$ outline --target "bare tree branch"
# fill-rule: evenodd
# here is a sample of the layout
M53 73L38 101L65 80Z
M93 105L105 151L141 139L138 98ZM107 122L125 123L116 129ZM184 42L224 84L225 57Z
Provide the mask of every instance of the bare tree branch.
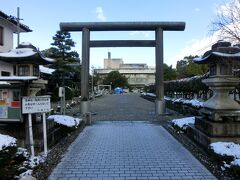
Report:
M220 32L220 37L221 39L231 41L235 43L240 43L240 0L231 0L230 2L226 4L221 6L217 9L217 13L216 18L211 24L211 30L214 32Z

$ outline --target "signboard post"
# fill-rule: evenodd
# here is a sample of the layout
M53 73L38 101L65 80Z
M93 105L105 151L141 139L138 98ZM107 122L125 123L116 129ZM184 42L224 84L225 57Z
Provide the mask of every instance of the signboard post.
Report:
M50 96L36 96L34 97L23 97L22 100L22 113L24 114L28 114L29 128L29 136L31 151L32 156L34 156L34 144L33 140L32 123L32 114L35 113L43 113L43 129L44 147L44 153L46 156L47 152L47 142L46 123L46 115L45 113L50 111L51 109Z

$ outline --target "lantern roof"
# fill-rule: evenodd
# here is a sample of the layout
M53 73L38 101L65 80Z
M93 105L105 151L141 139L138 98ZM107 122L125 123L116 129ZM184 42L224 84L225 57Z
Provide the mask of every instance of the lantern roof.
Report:
M230 60L240 60L240 45L237 45L231 46L231 44L230 42L220 41L211 46L213 47L208 51L204 53L204 54L202 57L194 58L194 62L197 63L202 64L207 63L213 61L217 62L215 61Z

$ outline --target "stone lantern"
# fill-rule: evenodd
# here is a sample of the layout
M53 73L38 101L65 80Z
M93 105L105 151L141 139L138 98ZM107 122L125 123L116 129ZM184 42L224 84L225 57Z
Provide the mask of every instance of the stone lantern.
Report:
M206 84L213 91L213 95L210 99L205 102L201 111L202 116L196 118L195 125L190 128L188 132L192 138L204 146L208 146L210 143L218 141L230 141L238 143L240 142L240 106L238 102L233 99L230 94L235 88L239 83L239 77L235 76L236 69L238 69L240 62L240 48L236 46L231 46L231 43L227 42L220 41L212 46L212 49L204 54L202 58L198 58L194 59L195 63L202 64L209 64L209 77L201 81Z

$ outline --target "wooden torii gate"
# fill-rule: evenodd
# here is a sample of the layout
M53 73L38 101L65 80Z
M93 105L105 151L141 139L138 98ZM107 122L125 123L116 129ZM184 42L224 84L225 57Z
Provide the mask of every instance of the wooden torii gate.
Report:
M64 22L59 24L62 31L82 31L82 59L81 82L81 99L82 97L81 106L81 113L85 114L90 111L89 92L89 85L88 87L89 79L89 67L90 51L90 47L155 47L155 55L156 71L155 80L156 88L156 92L155 113L157 116L165 113L164 91L163 74L163 31L183 31L185 28L185 22ZM90 31L155 31L155 40L116 40L90 41Z

